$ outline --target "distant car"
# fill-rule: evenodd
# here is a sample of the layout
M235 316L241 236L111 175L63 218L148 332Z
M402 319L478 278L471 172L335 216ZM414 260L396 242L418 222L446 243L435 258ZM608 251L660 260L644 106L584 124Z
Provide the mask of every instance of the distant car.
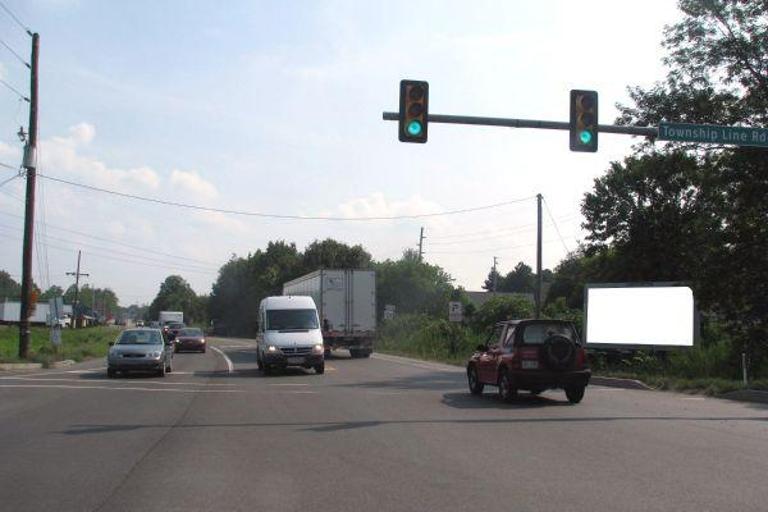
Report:
M572 322L553 320L518 320L499 323L485 344L478 347L466 366L469 388L472 394L482 394L485 385L497 386L500 399L510 402L516 395L518 390L527 390L534 394L553 388L564 389L570 403L581 402L591 375L585 349Z
M174 342L175 344L175 351L178 352L192 350L204 353L206 352L206 342L203 331L198 328L183 328L177 332Z
M161 377L172 370L172 363L173 351L171 346L165 343L162 333L159 329L143 328L123 330L115 342L110 342L110 348L107 358L107 375L111 378L116 376L117 372L126 373L135 371L154 372Z
M137 320L136 323L136 327L143 327L145 326L145 322L142 320Z

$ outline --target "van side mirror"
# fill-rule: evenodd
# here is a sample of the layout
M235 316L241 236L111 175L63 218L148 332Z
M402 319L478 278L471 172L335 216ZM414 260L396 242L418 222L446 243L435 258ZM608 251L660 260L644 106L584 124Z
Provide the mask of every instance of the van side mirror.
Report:
M115 345L115 342L114 341L110 341L108 344L110 347Z

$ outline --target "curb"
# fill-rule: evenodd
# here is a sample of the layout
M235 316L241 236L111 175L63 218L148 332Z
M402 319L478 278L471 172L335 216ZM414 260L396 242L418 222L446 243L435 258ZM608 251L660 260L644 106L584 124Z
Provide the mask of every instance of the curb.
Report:
M0 363L0 370L10 371L21 370L33 370L42 369L43 366L42 363Z
M69 360L56 361L51 363L49 367L54 369L67 367L72 365L75 364L75 360L67 359Z
M738 390L718 395L715 397L731 400L747 402L762 403L768 404L768 391L746 389L744 390Z
M648 390L654 390L654 389L641 381L634 379L616 378L596 376L593 375L590 380L590 384L627 389Z

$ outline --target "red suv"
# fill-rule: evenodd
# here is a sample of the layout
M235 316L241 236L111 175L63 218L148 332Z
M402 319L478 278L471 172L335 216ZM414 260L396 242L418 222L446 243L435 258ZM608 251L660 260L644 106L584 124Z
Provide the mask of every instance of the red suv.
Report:
M581 402L591 375L584 346L579 339L575 326L571 322L555 320L516 320L499 323L484 345L479 346L467 364L467 374L470 391L474 394L481 394L485 385L497 386L500 398L510 402L522 388L536 395L546 389L563 388L570 403Z

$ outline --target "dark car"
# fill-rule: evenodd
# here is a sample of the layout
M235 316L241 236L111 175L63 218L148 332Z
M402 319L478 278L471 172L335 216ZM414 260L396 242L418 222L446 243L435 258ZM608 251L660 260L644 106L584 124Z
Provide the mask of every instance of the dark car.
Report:
M206 342L203 331L198 328L183 328L178 331L175 338L175 352L188 351L196 351L204 353L206 352Z
M572 322L553 320L517 320L498 323L484 346L479 346L467 364L467 374L470 391L474 394L481 394L485 385L497 386L500 398L510 402L516 395L518 390L527 390L535 395L547 389L564 389L570 403L577 403L581 401L591 376L585 349Z

